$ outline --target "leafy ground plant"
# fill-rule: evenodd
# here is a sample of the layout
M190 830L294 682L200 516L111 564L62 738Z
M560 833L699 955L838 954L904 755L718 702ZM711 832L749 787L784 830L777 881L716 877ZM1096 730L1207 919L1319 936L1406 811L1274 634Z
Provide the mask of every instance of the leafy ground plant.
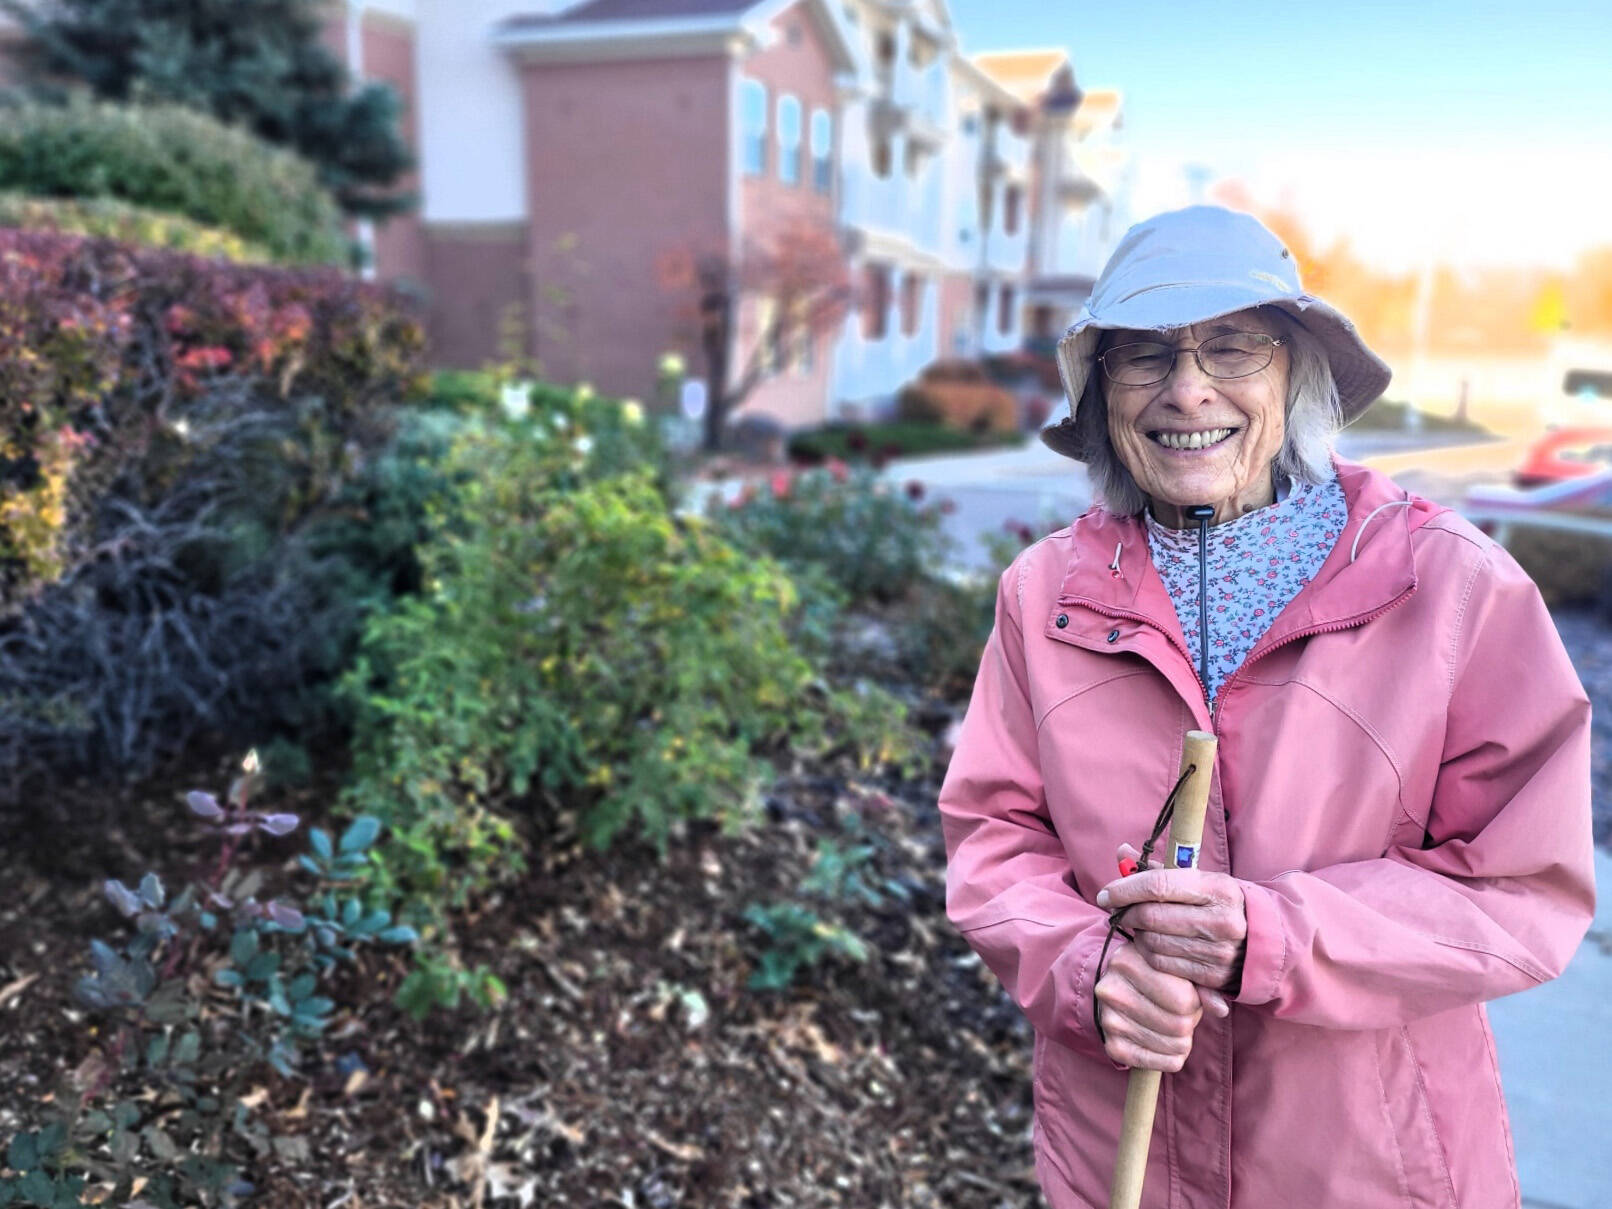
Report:
M860 963L869 959L868 945L850 926L823 917L819 909L856 905L878 908L890 894L903 899L906 892L897 882L879 882L874 860L878 848L873 835L854 814L848 822L846 840L818 839L813 863L800 885L799 899L764 904L752 903L742 917L766 941L747 985L754 990L783 990L794 984L805 971L834 956Z
M270 1155L295 1160L301 1141L273 1135L251 1112L257 1099L250 1090L271 1072L297 1079L306 1043L318 1041L336 1017L337 1003L322 990L326 975L371 943L406 945L418 938L411 928L394 924L389 912L367 908L352 888L381 832L377 819L360 816L337 839L316 828L298 865L315 880L312 892L300 900L283 895L260 901L264 874L250 862L253 836L284 837L299 826L297 815L256 810L251 800L261 774L254 752L223 798L192 791L186 806L218 845L209 873L171 896L157 873L147 873L133 888L114 878L105 884L105 896L134 929L122 942L90 941L91 970L76 982L75 998L99 1019L105 1044L86 1058L55 1102L61 1111L43 1129L15 1136L5 1154L12 1176L0 1178L0 1204L78 1205L87 1186L121 1205L137 1194L154 1209L233 1203L252 1188L243 1177L246 1161Z

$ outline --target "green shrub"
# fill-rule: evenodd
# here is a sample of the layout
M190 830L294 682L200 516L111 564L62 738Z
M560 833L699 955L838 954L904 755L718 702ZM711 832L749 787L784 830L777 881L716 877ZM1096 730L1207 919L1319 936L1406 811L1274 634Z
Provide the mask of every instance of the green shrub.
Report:
M714 503L710 513L720 533L744 548L779 559L793 571L819 573L843 592L849 604L898 599L943 568L948 545L939 522L945 506L924 502L920 485L897 490L870 471L837 466L798 473L776 472L765 490L750 489L729 504Z
M313 167L298 157L196 111L170 105L146 106L93 102L79 96L63 106L30 103L5 109L0 126L0 189L38 197L109 198L231 231L242 239L267 249L277 259L298 263L335 263L346 259L347 248L334 202L319 184Z
M545 817L571 813L584 840L598 846L628 832L663 847L684 819L714 818L731 827L749 818L769 769L762 756L786 739L817 746L845 742L870 759L903 755L901 712L882 692L829 689L791 643L787 622L798 603L793 585L775 562L733 548L698 518L677 518L646 470L595 477L594 460L608 445L586 432L528 416L515 423L486 421L468 428L447 463L459 495L420 554L426 591L369 623L359 664L347 681L357 709L354 780L345 799L349 810L378 813L393 830L383 866L393 888L454 904L520 863L511 811Z
M891 422L872 424L851 424L837 422L791 435L787 447L789 456L796 461L814 465L830 458L852 461L870 460L881 463L892 458L993 448L1023 443L1024 437L1020 432L976 431L929 421L899 420Z
M496 809L509 800L566 794L583 802L582 831L600 845L635 823L660 844L678 819L706 815L735 819L750 806L762 773L752 749L790 731L796 702L810 687L811 669L790 649L782 623L791 603L792 586L774 566L746 558L696 527L680 525L642 474L557 489L543 446L517 433L483 431L456 450L455 465L477 465L478 476L464 486L457 524L421 552L428 591L370 624L352 684L360 695L353 809L382 811L398 834L387 857L405 883L443 889L447 853L462 854L475 875L456 884L466 890L488 880L497 862L512 857L512 830Z
M248 242L229 230L204 224L182 216L160 212L109 198L42 198L6 193L0 195L0 227L18 227L115 239L122 242L189 253L238 262L263 262L271 259L266 249Z

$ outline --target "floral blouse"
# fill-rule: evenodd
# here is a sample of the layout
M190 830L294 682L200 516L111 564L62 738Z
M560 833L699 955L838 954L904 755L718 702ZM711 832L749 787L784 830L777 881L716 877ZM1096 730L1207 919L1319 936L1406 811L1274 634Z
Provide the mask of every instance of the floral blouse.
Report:
M1348 505L1335 476L1321 485L1295 482L1284 499L1208 530L1207 565L1209 643L1207 692L1213 704L1222 685L1242 663L1279 614L1318 571L1345 529ZM1174 605L1195 668L1201 648L1199 597L1198 530L1168 528L1147 515L1146 524L1151 557Z

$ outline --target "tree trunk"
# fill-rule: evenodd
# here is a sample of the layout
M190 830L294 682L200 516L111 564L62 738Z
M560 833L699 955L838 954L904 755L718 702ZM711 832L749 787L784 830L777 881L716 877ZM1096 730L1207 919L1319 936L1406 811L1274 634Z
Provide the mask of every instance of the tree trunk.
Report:
M732 300L726 291L710 291L701 299L703 352L705 356L707 396L704 423L703 448L709 452L719 452L726 417L728 365L732 311Z

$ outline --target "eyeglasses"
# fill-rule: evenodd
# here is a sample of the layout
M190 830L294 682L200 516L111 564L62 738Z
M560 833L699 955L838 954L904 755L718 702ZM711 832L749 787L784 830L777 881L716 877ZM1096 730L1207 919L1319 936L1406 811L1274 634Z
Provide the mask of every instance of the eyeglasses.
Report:
M1113 347L1102 353L1098 359L1106 376L1118 385L1143 386L1162 382L1172 374L1178 355L1191 351L1200 369L1212 379L1234 379L1249 376L1266 368L1274 358L1275 349L1285 344L1285 339L1254 332L1229 332L1209 338L1190 350L1159 342L1134 342Z

